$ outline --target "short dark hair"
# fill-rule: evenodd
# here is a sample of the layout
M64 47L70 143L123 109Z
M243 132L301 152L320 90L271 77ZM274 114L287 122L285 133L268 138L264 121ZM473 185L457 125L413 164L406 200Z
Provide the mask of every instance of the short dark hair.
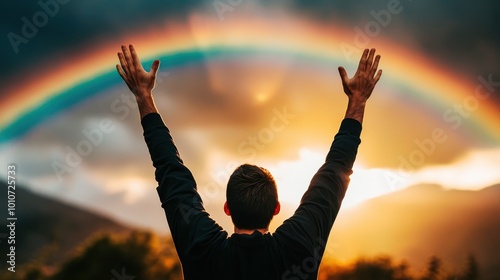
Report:
M226 193L227 201L227 205L231 213L231 217L234 224L237 228L249 230L267 228L271 221L276 207L278 203L278 197L276 184L274 179L270 172L266 169L261 167L249 164L244 164L235 169L229 179Z

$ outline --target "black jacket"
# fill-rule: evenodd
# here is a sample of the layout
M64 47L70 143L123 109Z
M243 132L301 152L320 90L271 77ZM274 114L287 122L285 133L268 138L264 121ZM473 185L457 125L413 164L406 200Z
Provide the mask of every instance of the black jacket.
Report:
M185 279L239 279L316 279L319 266L331 228L340 208L341 202L345 194L360 140L361 124L353 119L344 119L327 156L325 162L312 179L309 188L302 197L300 205L292 217L288 219L271 234L262 234L256 230L252 235L238 234L229 235L209 215L204 209L201 199L197 191L196 183L190 171L182 162L168 129L164 124L159 114L153 113L145 116L141 122L144 129L144 136L156 171L155 176L159 185L157 189L183 269Z

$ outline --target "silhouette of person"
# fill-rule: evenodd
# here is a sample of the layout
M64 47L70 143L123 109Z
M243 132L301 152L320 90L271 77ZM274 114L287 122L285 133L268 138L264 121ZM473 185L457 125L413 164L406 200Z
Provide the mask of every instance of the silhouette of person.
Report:
M160 62L155 59L149 72L144 70L133 45L123 46L118 55L120 64L116 65L118 72L134 95L138 104L145 140L155 169L155 178L158 183L157 191L164 210L176 249L182 265L185 279L316 279L319 267L330 231L337 215L347 188L360 141L360 136L366 103L383 71L377 70L380 56L375 54L375 49L364 50L355 75L349 79L344 67L338 68L345 93L348 97L347 110L324 163L313 177L310 184L293 216L283 222L272 234L268 232L270 221L280 210L276 184L270 172L264 168L249 164L240 165L230 177L227 186L224 212L231 217L235 230L231 236L213 220L205 210L194 179L190 171L183 163L169 130L165 125L155 106L153 91Z

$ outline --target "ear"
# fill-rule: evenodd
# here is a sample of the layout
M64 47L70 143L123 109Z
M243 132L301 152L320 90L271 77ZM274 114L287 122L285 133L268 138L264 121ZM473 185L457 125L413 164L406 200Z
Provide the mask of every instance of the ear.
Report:
M280 205L279 201L278 201L274 211L273 216L274 216L278 214L279 214L280 210Z
M224 204L224 211L226 215L231 216L231 214L228 206L227 204L227 200Z

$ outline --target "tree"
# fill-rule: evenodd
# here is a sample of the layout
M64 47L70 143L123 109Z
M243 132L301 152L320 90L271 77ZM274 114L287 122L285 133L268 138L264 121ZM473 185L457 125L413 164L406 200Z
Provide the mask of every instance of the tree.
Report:
M86 247L81 254L75 257L63 265L59 271L49 278L51 280L61 280L70 279L74 280L103 279L153 280L160 279L181 279L180 265L178 261L169 262L166 253L161 251L166 248L161 248L156 237L152 233L135 231L131 233L128 237L124 239L114 238L108 235L101 236L97 238Z
M441 260L435 256L432 256L429 261L428 264L426 274L420 279L425 280L437 280L440 273L441 268L442 264Z
M407 263L403 261L399 264L394 264L392 259L387 256L381 256L371 259L366 259L362 258L357 261L350 268L343 267L339 267L334 270L330 270L331 272L326 278L330 280L375 280L410 280L414 279L409 274L408 269L409 267Z
M464 280L475 280L479 279L479 270L477 262L474 256L473 255L469 255L467 259L467 265L466 269L462 278Z

